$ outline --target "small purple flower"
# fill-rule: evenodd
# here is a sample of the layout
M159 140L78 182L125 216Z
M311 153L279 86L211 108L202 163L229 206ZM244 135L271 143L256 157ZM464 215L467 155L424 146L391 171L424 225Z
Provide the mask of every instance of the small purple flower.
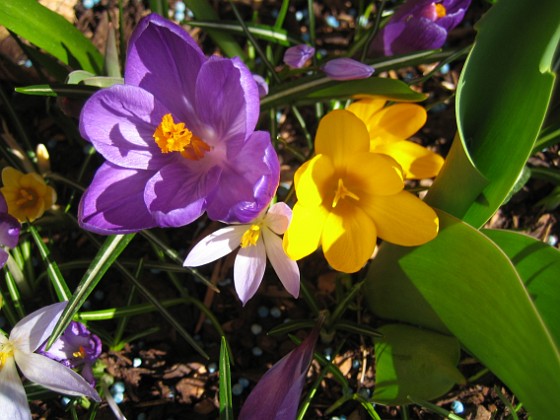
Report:
M370 48L370 53L379 53L389 56L396 54L402 54L415 51L442 48L447 38L448 32L457 26L463 19L471 0L445 0L441 1L419 0L409 0L401 6L375 38Z
M99 357L102 351L102 342L97 336L89 331L82 323L72 321L66 329L61 335L53 344L48 351L45 349L46 341L36 352L61 363L65 366L73 369L81 367L81 373L85 380L93 386L95 386L95 381L92 370L92 366Z
M175 227L189 224L205 212L211 220L245 223L255 218L269 203L279 183L279 163L268 132L254 131L259 115L259 95L257 85L249 69L237 58L205 57L195 41L179 26L154 13L140 21L130 40L123 85L116 85L95 93L84 106L80 120L80 132L106 160L98 170L80 202L79 219L81 226L92 231L105 234L134 232L154 227Z
M269 92L269 88L268 84L265 79L261 76L257 74L253 74L254 79L257 84L259 96L261 98L265 97L268 93Z
M4 196L0 194L0 268L4 266L7 261L9 256L6 250L1 247L6 247L11 248L15 247L18 243L21 226L19 222L12 216L8 212L8 207Z
M298 69L304 66L308 60L312 58L315 52L314 48L308 45L304 44L300 44L289 48L286 50L283 59L284 63L290 67Z
M319 334L319 328L315 328L302 343L270 368L262 377L245 402L239 415L239 420L258 420L262 419L279 420L286 420L295 419L301 395L309 367L313 359L314 348Z
M370 66L350 58L337 58L329 61L322 66L321 69L330 79L343 81L347 80L364 79L370 77L375 70Z

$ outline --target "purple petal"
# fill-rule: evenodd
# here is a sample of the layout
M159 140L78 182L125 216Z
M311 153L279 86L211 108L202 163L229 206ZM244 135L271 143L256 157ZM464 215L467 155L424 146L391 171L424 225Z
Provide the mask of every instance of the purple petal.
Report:
M9 254L2 248L0 248L0 268L2 268L6 263L9 257Z
M268 84L265 79L261 76L257 74L253 74L254 79L257 84L259 96L259 98L263 98L264 97L268 94L269 90L269 88Z
M223 170L220 181L208 202L207 214L210 219L227 223L248 223L257 217L262 210L266 208L274 195L278 186L280 170L278 158L270 141L269 132L258 131L253 133L236 155Z
M144 199L158 226L163 227L176 227L183 226L192 222L202 215L206 208L207 196L215 191L220 180L221 167L215 166L206 171L195 170L203 165L183 158L184 162L176 162L164 167L147 182L144 195Z
M139 22L130 39L125 70L125 83L143 88L158 97L167 108L176 112L183 109L185 114L177 115L184 119L186 115L191 115L194 102L196 78L202 64L206 59L198 46L188 33L179 26L156 14L151 14Z
M236 291L243 305L247 303L248 300L252 298L258 289L263 278L266 266L266 250L261 237L255 245L245 247L240 249L236 257L234 265L234 283Z
M394 54L401 54L409 52L441 48L444 44L447 38L447 31L436 23L424 18L419 18L408 21L403 31L394 40L392 44L392 50Z
M438 24L448 31L454 28L463 20L467 10L470 5L471 0L452 0L450 1L445 1L442 3L446 8L447 12L446 16L440 18L437 22Z
M3 194L0 193L0 213L7 213L8 211L8 209L6 201L3 195Z
M285 64L292 68L301 68L305 65L308 60L312 58L315 52L314 48L310 46L305 44L301 44L289 48L285 51L284 55L283 60Z
M86 103L81 114L80 123L80 130L83 137L91 142L97 151L102 154L104 158L116 165L126 168L135 169L156 169L164 165L173 156L163 154L153 138L154 131L161 121L163 115L169 112L148 92L135 86L118 85L102 90L94 94Z
M256 420L267 419L274 420L295 419L300 399L308 369L313 358L313 353L319 330L315 328L308 337L296 348L278 362L264 374L245 402L239 415L239 420Z
M102 234L130 233L155 227L156 223L149 211L144 200L144 189L149 179L153 176L154 172L120 168L110 163L104 163L97 171L91 184L83 195L79 205L78 218L81 227L94 232Z
M371 66L362 63L356 60L349 58L338 58L329 61L320 68L330 79L343 81L347 80L364 79L369 77L373 74L374 70Z
M17 219L6 213L0 213L0 245L6 246L10 248L15 247L18 243L21 226Z
M205 141L214 146L222 142L226 144L228 157L232 157L239 149L248 136L255 128L259 113L259 102L258 89L253 76L239 59L225 59L217 57L212 57L201 68L196 85L196 109L200 126L192 126L197 135Z

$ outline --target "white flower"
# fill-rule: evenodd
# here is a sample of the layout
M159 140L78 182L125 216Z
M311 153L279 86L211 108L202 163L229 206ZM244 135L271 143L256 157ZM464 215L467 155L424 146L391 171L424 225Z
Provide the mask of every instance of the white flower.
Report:
M263 278L266 265L267 256L283 285L290 294L297 298L299 294L300 282L300 275L297 263L286 255L282 246L282 241L279 236L285 232L291 220L292 210L284 203L279 202L271 206L267 213L259 215L251 224L235 225L218 230L200 241L191 251L184 262L183 266L194 267L213 262L240 247L234 263L234 280L235 288L243 305L255 294Z
M9 337L0 334L0 397L1 417L12 420L31 419L31 414L23 385L16 367L18 367L26 378L53 391L74 396L86 396L98 401L102 401L96 391L79 375L69 368L45 356L33 352L49 337L67 302L60 302L42 308L28 315L18 322L12 329Z

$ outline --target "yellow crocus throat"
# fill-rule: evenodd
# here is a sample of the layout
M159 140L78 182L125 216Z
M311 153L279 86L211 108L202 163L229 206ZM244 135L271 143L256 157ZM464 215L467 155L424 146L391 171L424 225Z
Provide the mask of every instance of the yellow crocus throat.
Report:
M261 228L259 224L252 224L244 233L241 239L240 247L245 248L249 246L255 246L257 243L261 233Z
M440 3L439 3L435 5L436 14L438 19L442 18L446 16L446 9L444 5Z
M183 157L192 160L199 160L203 158L206 152L209 152L212 148L188 129L183 122L175 123L172 115L169 113L163 116L161 122L156 129L153 135L154 140L164 154L172 152L180 152Z
M12 344L8 341L3 344L0 345L0 371L5 365L7 360L12 357L14 356L14 348Z
M340 200L345 198L347 197L351 198L355 200L359 200L359 198L356 194L352 192L347 188L345 186L342 179L338 178L338 183L332 203L332 208L335 208L338 204Z

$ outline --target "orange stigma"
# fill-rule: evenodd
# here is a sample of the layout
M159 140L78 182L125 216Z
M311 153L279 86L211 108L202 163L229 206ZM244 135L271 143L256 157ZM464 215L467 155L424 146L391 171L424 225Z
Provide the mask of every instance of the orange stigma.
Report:
M188 129L183 122L175 123L171 114L169 113L163 116L161 122L154 132L153 137L163 153L176 152L180 152L183 157L192 160L199 160L203 158L206 152L209 152L212 148Z
M440 3L439 3L435 5L436 13L438 19L442 18L446 16L446 8Z

